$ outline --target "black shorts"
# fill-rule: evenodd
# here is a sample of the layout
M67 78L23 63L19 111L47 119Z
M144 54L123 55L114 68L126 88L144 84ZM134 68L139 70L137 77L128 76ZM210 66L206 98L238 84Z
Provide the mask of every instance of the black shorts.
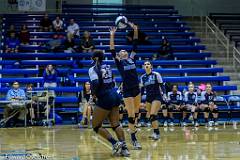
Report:
M151 103L156 100L156 101L160 101L162 104L164 102L162 96L160 95L155 95L151 96L147 96L146 98L146 102Z
M139 95L140 94L140 90L139 87L136 87L131 89L125 90L123 92L123 96L124 98L135 97Z
M118 93L113 89L106 91L106 93L100 96L97 101L96 104L99 107L107 110L111 110L114 107L118 107L121 103L121 99Z

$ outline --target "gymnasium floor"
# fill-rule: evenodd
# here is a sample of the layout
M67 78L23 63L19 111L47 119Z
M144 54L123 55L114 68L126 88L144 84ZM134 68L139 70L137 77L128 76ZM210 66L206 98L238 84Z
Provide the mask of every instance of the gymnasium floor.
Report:
M104 160L113 159L111 156L111 147L107 142L95 135L91 129L80 129L75 126L56 126L51 129L41 127L0 129L0 148L1 152L0 156L0 160L11 159L17 160L20 159L34 159L30 157L35 157L35 160L45 159L54 160L91 160L100 159ZM223 126L223 125L216 128L212 128L208 129L201 127L197 130L191 127L188 127L184 129L179 127L171 128L161 128L161 140L155 142L149 139L150 132L149 128L142 128L138 135L141 141L143 147L143 151L133 151L130 146L131 157L127 158L114 158L117 159L128 159L165 160L213 160L217 159L236 160L240 160L240 129L232 126ZM127 141L129 142L129 137L126 133L127 137Z

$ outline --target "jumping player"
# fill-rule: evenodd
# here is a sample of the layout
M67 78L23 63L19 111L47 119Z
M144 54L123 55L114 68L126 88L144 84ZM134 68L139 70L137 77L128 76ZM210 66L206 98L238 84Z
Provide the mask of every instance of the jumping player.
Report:
M210 83L207 83L206 86L206 91L203 91L201 94L201 108L204 112L204 115L206 126L211 126L211 123L207 123L209 122L208 117L209 119L209 113L210 111L213 115L213 117L214 125L217 126L218 124L217 120L218 116L218 110L217 105L214 104L214 100L216 96L216 94L212 91L212 87Z
M154 140L158 140L160 137L159 125L158 120L158 112L161 106L161 104L163 101L163 91L165 92L161 75L157 72L152 71L152 66L150 62L148 61L147 60L144 64L145 74L141 76L141 86L143 86L146 90L146 106L147 110L150 114L150 118L149 119L151 123L153 130L154 131L151 137Z
M120 98L118 94L114 88L114 84L112 72L110 65L106 65L102 63L104 56L103 51L98 50L93 53L92 59L95 61L95 65L89 69L89 74L91 86L91 93L94 99L96 99L96 106L94 109L92 122L93 130L111 143L113 148L113 155L117 155L128 156L130 155L125 141L125 137L124 132L119 122L119 110L118 106L120 105ZM102 123L107 117L110 122L112 128L115 132L118 138L119 142L115 140L108 130L102 127Z
M131 139L134 149L138 150L142 148L140 144L137 140L136 135L137 130L136 129L135 119L138 117L140 104L141 100L140 92L138 75L136 70L135 57L134 59L136 52L136 45L138 37L138 30L137 26L132 23L128 23L134 30L133 45L133 49L130 56L126 50L122 50L117 54L116 55L114 40L116 29L115 27L110 28L110 49L115 62L118 69L122 78L123 84L123 96L126 109L128 113L128 124L131 135Z

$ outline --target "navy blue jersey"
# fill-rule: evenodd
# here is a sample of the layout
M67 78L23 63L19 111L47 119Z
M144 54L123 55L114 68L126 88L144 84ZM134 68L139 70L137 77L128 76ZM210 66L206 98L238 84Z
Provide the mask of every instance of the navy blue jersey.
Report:
M99 97L102 95L103 95L109 91L107 90L112 90L114 88L113 84L114 82L112 72L110 65L107 65L103 64L101 65L95 65L89 69L89 75L91 83L91 93L96 96Z
M197 97L198 97L196 92L192 92L192 93L188 91L187 91L184 96L184 100L186 104L192 104L197 103Z
M119 60L116 56L116 52L115 50L111 50L111 52L115 60L116 65L119 71L122 78L123 84L123 91L130 90L133 88L139 88L139 81L137 72L136 67L135 58L134 60L135 54L136 53L131 53L130 57L126 59Z
M168 97L167 95L168 101L169 103L178 104L180 104L182 100L182 95L180 91L176 91L178 92L168 92Z
M207 104L211 102L214 102L214 100L216 96L213 92L209 93L208 93L205 91L201 93L201 99L202 103L206 103Z
M146 90L146 94L147 98L150 98L152 96L162 96L162 92L163 92L160 87L160 83L161 84L163 83L161 75L157 72L152 72L149 74L145 74L141 76L141 84Z

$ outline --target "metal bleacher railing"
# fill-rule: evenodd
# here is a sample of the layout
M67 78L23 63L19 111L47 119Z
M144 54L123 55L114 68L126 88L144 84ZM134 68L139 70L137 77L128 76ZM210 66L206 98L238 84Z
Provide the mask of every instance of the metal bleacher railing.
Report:
M215 46L217 47L219 44L222 45L223 49L224 47L226 51L226 57L229 62L230 58L230 41L224 34L214 23L208 16L206 16L205 23L205 31L206 39L209 35L209 31L211 31L211 34L212 32L215 38Z
M235 46L230 43L230 39L224 34L222 30L219 29L211 19L207 16L206 15L205 24L205 34L207 38L209 35L209 30L214 35L215 39L215 44L217 47L220 43L222 47L225 48L226 52L226 57L228 61L232 61L235 71L238 71L240 64L240 53L239 49L235 47ZM232 57L230 56L231 52L232 50Z

